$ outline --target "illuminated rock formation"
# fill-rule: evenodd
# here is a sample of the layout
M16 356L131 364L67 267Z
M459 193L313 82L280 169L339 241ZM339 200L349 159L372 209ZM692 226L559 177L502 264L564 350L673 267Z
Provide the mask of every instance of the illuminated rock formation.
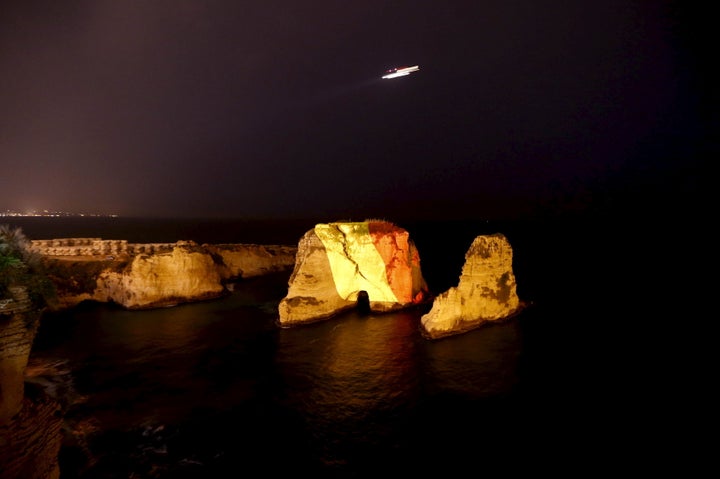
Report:
M376 312L385 312L404 308L422 303L428 299L427 286L421 272L419 254L407 231L388 222L380 221L342 222L317 225L299 240L294 270L289 281L288 293L279 305L279 324L284 326L315 321L328 318L342 311L356 307L359 299L367 298L369 310Z
M503 234L482 235L475 238L465 256L465 261L458 285L441 294L434 299L431 310L421 317L422 330L425 336L434 339L464 332L475 328L484 323L506 319L518 313L522 306L516 291L516 282L512 267L513 252L510 244Z
M209 252L220 257L219 273L223 280L242 278L249 278L284 271L290 271L295 263L295 255L297 250L296 246L239 244L216 244L214 245L204 245Z
M13 298L5 298L0 305L0 477L10 479L54 479L59 477L59 467L58 456L62 442L60 404L34 385L26 385L24 376L41 313L32 309L24 289L13 287Z
M87 256L66 248L82 248L84 243L76 240L73 245L50 246L38 245L42 254L58 293L58 299L48 310L55 311L71 308L83 301L113 302L128 309L146 309L217 298L225 294L227 281L291 269L294 264L296 247L284 246L236 245L198 245L194 242L182 241L170 244L128 244L114 254L108 255L105 246L110 242L102 242L103 249L90 249ZM68 252L77 253L68 255L58 254ZM95 245L102 243L96 240Z
M171 252L148 255L137 255L122 272L103 272L97 280L97 288L94 292L94 299L120 304L128 309L137 309L170 306L180 303L216 298L222 295L225 291L220 279L219 273L212 258L207 252L197 249L193 243L179 243Z

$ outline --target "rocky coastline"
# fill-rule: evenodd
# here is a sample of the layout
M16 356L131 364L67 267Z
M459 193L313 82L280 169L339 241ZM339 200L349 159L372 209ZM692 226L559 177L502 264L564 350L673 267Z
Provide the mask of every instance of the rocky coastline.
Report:
M219 298L228 293L230 283L266 274L290 270L294 264L296 247L279 245L234 244L200 245L191 241L156 244L131 244L124 242L82 238L70 239L34 241L32 248L42 256L47 271L57 291L57 299L48 306L49 311L69 310L84 301L113 303L128 309L148 309Z
M275 272L289 272L288 292L278 306L278 326L287 327L331 318L346 310L357 307L380 313L431 303L431 309L421 318L420 329L427 339L437 339L470 331L488 322L505 320L519 314L526 305L518 296L513 267L513 250L507 238L501 233L477 236L467 251L457 286L436 295L429 291L420 266L420 255L409 232L387 221L368 220L361 222L339 222L318 224L299 239L298 245L216 244L198 244L189 240L170 243L135 244L120 240L105 240L98 238L74 238L34 241L31 248L41 256L57 292L56 300L46 308L52 312L70 309L85 301L113 303L130 310L155 308L220 298L232 291L234 282Z
M432 303L431 309L420 320L421 333L428 339L438 339L472 330L487 322L507 320L521 312L525 304L518 298L512 266L512 247L502 234L478 236L467 251L458 285L435 297L429 292L420 267L420 255L407 231L385 221L320 223L301 237L298 246L242 244L198 244L191 241L150 244L132 244L125 241L94 238L73 238L33 241L30 247L40 256L57 291L56 299L40 311L32 306L23 288L13 288L12 296L0 303L0 468L3 478L57 479L60 475L58 457L63 438L62 430L63 416L61 404L39 386L25 378L30 350L43 312L71 309L84 301L107 302L129 309L149 309L217 298L229 293L236 282L249 278L284 271L289 273L288 293L278 306L278 325L287 327L330 318L350 308L365 307L367 311L380 313Z
M0 299L0 476L4 479L56 479L60 478L59 453L64 440L63 427L63 408L57 397L27 378L27 368L31 350L43 313L70 309L85 301L112 302L128 309L146 309L216 298L226 294L233 283L245 279L290 269L294 263L296 248L291 246L238 244L202 245L187 241L167 244L130 244L124 241L81 238L32 241L30 249L40 256L46 271L56 290L56 296L45 307L39 308L31 302L24 286L10 287L10 297Z

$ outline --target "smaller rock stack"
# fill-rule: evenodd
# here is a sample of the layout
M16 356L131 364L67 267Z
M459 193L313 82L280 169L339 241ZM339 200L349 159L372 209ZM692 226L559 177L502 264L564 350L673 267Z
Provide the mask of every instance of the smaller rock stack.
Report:
M500 233L493 235L482 235L475 238L465 256L465 261L458 285L441 294L434 299L431 310L420 318L423 334L431 339L435 339L468 331L488 322L506 319L518 313L523 308L516 291L516 282L512 266L513 251L506 237Z

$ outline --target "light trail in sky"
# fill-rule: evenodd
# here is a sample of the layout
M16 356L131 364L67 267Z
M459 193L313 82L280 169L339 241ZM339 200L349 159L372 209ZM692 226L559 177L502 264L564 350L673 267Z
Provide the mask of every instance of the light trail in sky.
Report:
M385 75L382 76L383 79L391 79L409 75L410 74L419 71L419 65L408 67L399 67L387 70Z

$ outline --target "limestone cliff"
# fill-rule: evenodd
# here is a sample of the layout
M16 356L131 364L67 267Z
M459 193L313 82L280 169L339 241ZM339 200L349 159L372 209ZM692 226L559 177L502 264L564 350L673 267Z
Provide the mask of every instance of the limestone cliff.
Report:
M284 326L315 321L327 318L354 307L366 297L368 309L377 312L385 312L420 304L428 299L428 289L421 271L419 254L407 231L391 223L382 221L320 223L303 235L298 244L294 270L289 281L288 292L279 305L279 324Z
M39 322L39 313L33 313L25 289L20 287L11 288L12 298L5 299L0 306L0 425L14 416L20 410L24 394L24 373Z
M48 310L55 311L71 308L83 301L113 302L128 309L146 309L217 298L225 294L227 281L291 269L294 263L295 247L248 245L198 245L193 242L182 241L172 244L164 245L130 245L113 255L83 254L68 255L46 254L44 260L57 291L57 300ZM134 251L153 251L149 253L138 253Z
M106 271L99 276L93 299L120 304L128 309L154 308L175 305L179 303L209 299L218 297L225 292L220 280L220 276L212 257L206 252L196 248L194 244L180 243L168 253L135 256L127 267L121 272Z
M13 298L4 299L0 305L0 476L4 479L54 479L59 477L58 455L62 441L62 416L59 404L41 389L25 383L24 375L42 311L33 310L23 288L13 288Z
M218 270L222 280L230 280L240 278L249 278L293 269L297 248L294 246L272 245L236 244L217 244L213 245L204 245L207 250L220 258Z
M458 285L441 294L434 299L431 310L420 318L423 334L432 339L460 333L473 329L486 322L502 320L510 317L519 312L522 306L516 291L516 282L512 267L513 252L510 244L505 236L501 234L476 236L467 252Z

